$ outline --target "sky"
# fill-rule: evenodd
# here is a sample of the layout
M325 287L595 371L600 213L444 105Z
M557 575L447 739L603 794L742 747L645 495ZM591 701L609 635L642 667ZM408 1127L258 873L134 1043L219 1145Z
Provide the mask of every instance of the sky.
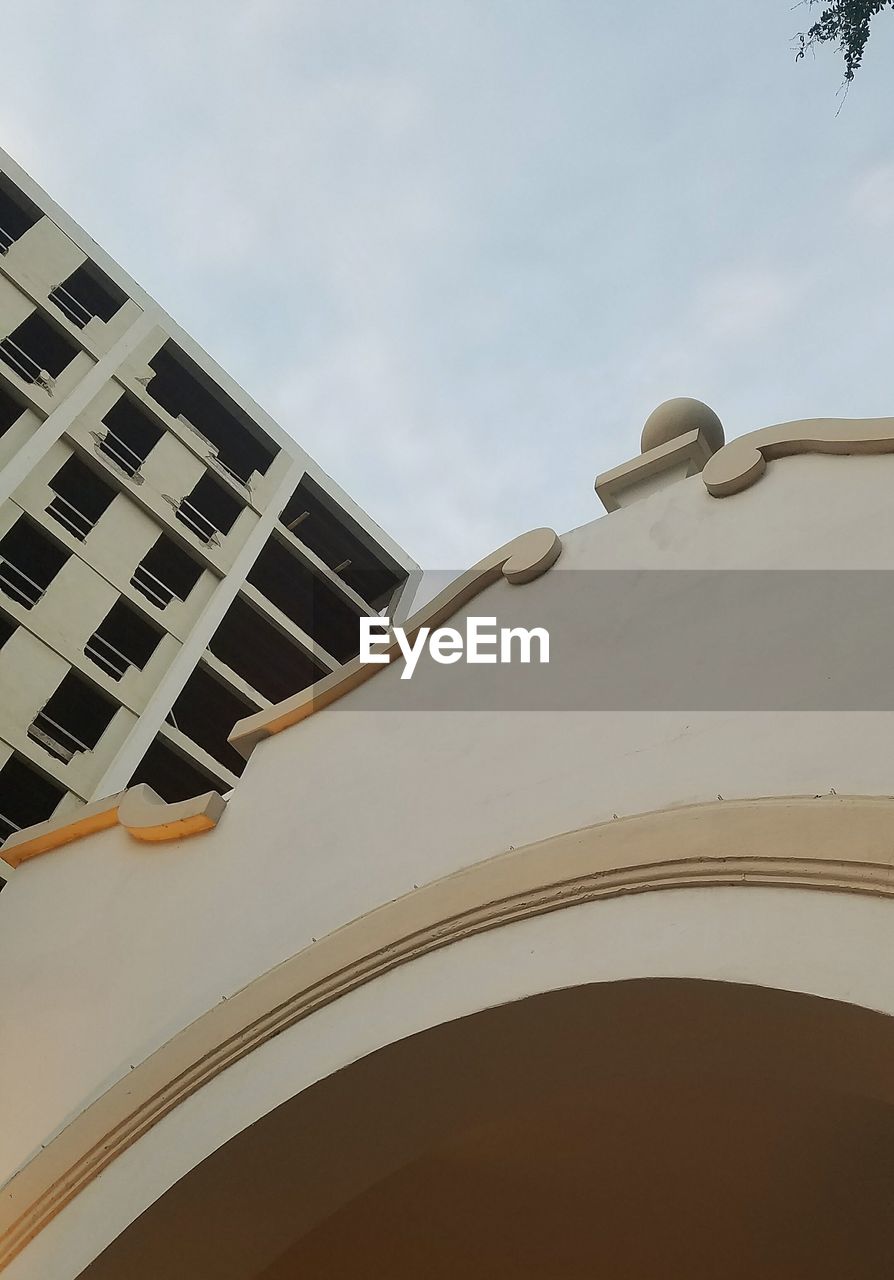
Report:
M657 403L680 394L705 400L720 415L729 437L775 422L811 416L884 416L894 413L891 342L894 331L894 12L877 18L862 71L844 98L840 55L828 49L796 65L794 37L810 17L790 0L357 0L31 0L3 12L2 145L425 568L458 571L525 529L544 524L563 531L600 516L593 477L637 454L642 423Z

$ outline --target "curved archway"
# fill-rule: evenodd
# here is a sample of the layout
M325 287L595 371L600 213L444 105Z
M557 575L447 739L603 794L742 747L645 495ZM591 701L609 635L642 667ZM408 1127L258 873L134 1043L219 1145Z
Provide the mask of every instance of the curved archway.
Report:
M894 1172L894 1019L861 1008L788 991L690 979L648 979L593 984L537 995L449 1022L379 1050L295 1096L220 1148L153 1205L83 1273L85 1280L142 1280L175 1270L196 1280L288 1280L298 1276L481 1277L686 1277L874 1277L889 1272L894 1255L890 1193Z
M14 1175L4 1188L5 1262L12 1280L72 1280L133 1222L212 1154L287 1101L386 1046L495 1007L566 988L639 979L697 979L799 992L894 1014L890 975L894 961L890 898L894 892L890 821L894 801L886 797L779 797L669 809L570 832L467 867L351 921L208 1010L100 1094ZM78 1214L64 1212L77 1196Z

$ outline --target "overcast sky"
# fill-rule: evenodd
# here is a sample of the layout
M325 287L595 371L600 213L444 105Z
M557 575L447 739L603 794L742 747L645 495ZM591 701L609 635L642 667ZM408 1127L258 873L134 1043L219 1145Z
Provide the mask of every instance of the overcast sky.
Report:
M691 394L713 405L731 435L792 417L892 415L892 337L894 333L894 13L878 18L864 67L840 111L841 58L831 51L795 66L792 37L809 19L789 0L258 0L33 0L4 8L0 125L4 146L389 532L426 566L459 570L511 536L540 523L565 530L599 515L592 478L636 453L642 421L663 398Z

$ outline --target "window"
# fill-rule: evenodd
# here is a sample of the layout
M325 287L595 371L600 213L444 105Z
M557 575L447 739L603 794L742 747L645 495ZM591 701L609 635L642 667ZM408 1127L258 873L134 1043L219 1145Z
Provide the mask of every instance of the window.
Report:
M135 475L163 433L162 428L157 424L124 393L101 420L106 428L105 435L96 437L98 449L129 476Z
M407 578L407 572L388 557L350 517L309 477L304 476L280 516L280 522L309 548L371 607L378 608L387 603L395 591Z
M34 766L17 755L12 755L0 769L0 841L4 841L14 832L46 820L51 816L65 793L65 788L46 777Z
M211 790L216 790L222 793L228 790L230 785L200 769L196 764L159 736L151 745L129 781L129 787L141 783L148 785L163 799L170 803L195 797Z
M87 642L84 651L91 660L115 680L119 680L131 666L142 670L158 646L162 633L152 626L134 607L124 600L119 600L112 608L103 621Z
M175 596L184 602L201 575L203 568L166 535L161 534L154 545L146 554L134 572L131 583L157 607L165 608Z
M125 293L92 263L87 261L49 293L49 298L77 328L82 328L95 316L106 322L118 312L126 299Z
M297 554L273 536L265 544L246 578L266 598L338 660L344 662L357 653L359 648L359 615L325 580L314 573L299 559Z
M147 386L147 392L174 417L185 419L187 424L216 449L217 460L234 479L245 485L253 472L265 473L279 450L273 441L234 404L175 344L169 342L149 361L155 375Z
M10 617L0 610L0 650L17 630L17 624Z
M185 524L204 542L209 543L220 534L225 534L230 531L243 505L213 477L206 473L196 484L188 497L183 498L175 510L176 518Z
M273 702L278 702L305 688L327 674L327 670L318 666L296 643L241 597L237 597L225 615L208 646L211 652L264 697Z
M77 353L77 349L70 339L57 330L36 310L0 342L0 358L26 382L47 386L46 375L55 380L71 362Z
M79 752L93 750L117 710L117 706L78 673L71 670L64 678L52 696L28 728L28 736L56 758L68 763Z
M39 601L70 555L26 517L22 516L0 540L0 590L28 610Z
M48 483L55 495L46 510L75 537L83 541L115 497L115 491L79 459L73 456L66 462Z
M247 701L203 667L199 665L187 681L168 718L170 723L232 772L240 775L245 767L245 760L226 740L238 720L259 710L258 706Z
M41 211L4 175L0 174L0 254L6 254L11 245L16 241L42 217Z
M4 388L0 387L0 438L16 423L23 411L22 407Z

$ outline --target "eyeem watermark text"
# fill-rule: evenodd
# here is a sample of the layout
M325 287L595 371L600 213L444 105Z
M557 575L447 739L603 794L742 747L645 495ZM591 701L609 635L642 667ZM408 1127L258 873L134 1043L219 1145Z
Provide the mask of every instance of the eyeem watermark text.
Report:
M420 627L411 640L403 627L392 627L388 617L361 617L360 622L360 662L386 664L391 661L392 653L385 651L396 643L406 663L400 678L406 680L412 677L420 657L426 648L434 661L447 666L462 661L470 664L549 663L550 633L544 628L496 627L496 617L470 617L466 620L464 633L455 627Z

